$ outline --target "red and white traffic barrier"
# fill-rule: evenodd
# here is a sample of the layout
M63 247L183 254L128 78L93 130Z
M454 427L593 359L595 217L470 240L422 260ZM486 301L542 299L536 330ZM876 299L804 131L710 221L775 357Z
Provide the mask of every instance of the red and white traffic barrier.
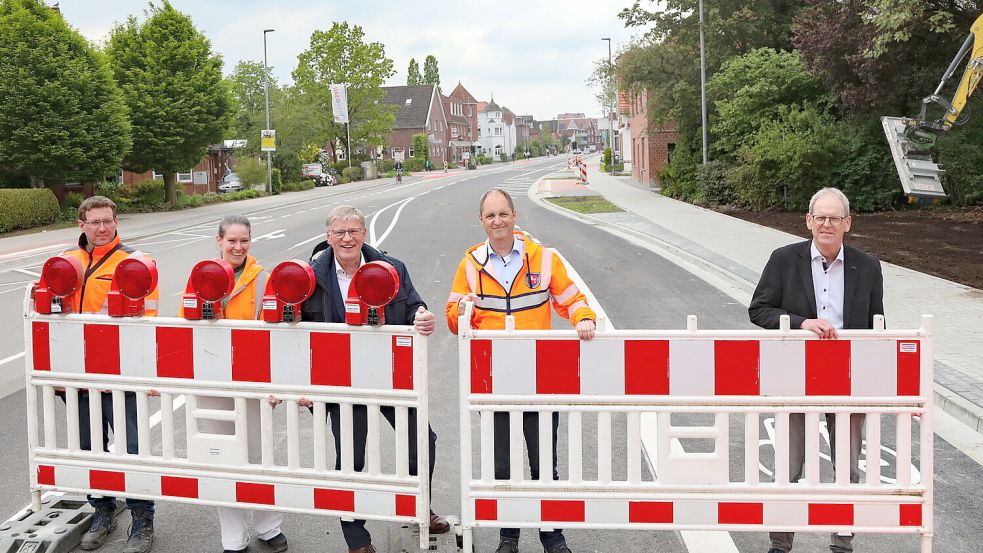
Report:
M242 507L418 524L423 548L427 543L429 523L427 341L408 326L362 326L302 322L290 324L243 320L190 320L166 317L123 318L92 314L38 314L29 293L25 299L25 324L28 431L28 451L33 491L52 490ZM84 393L113 395L114 438L109 452L81 450L78 406ZM353 408L366 405L367 433L364 470L354 470ZM125 393L135 392L139 454L126 453ZM339 405L341 469L336 470L326 417L330 405ZM409 409L415 409L419 476L409 475ZM101 401L89 401L91 444L103 443ZM199 429L198 421L225 421L235 428L234 434L210 434ZM313 440L302 440L299 421L308 400L312 405ZM247 401L259 406L258 427L247 433ZM383 408L393 408L395 435L382 434ZM282 400L286 418L274 418L270 394ZM174 410L185 404L185 431L179 431ZM151 395L160 395L160 414L150 412ZM230 408L217 408L205 399L225 398ZM160 417L160 436L150 431L152 415ZM262 451L258 459L249 460L249 449ZM384 462L383 452L395 457L395 463ZM64 427L56 422L64 409ZM56 397L64 392L65 408Z
M930 551L933 528L932 469L932 319L926 316L918 330L885 330L880 316L874 330L842 331L839 340L820 340L806 331L777 330L697 331L694 316L685 331L614 331L598 333L592 341L579 341L574 331L477 331L469 329L470 305L461 318L459 341L461 400L461 487L466 551L475 527L871 532L920 534L923 551ZM558 451L560 480L525 480L522 412L539 412L539 474L552 474L552 414L562 413L559 442L567 444L568 452ZM850 464L851 414L866 415L866 481L851 484ZM510 479L494 478L494 413L508 412ZM790 416L804 413L804 460L802 481L789 483ZM822 414L836 413L833 444L839 452L831 469L822 469ZM880 474L882 459L888 459L882 444L893 446L897 467L892 476ZM774 455L762 453L761 424L772 434L770 416L774 416ZM714 422L698 426L673 419L679 414L709 416ZM698 439L713 449L687 453L681 443ZM596 456L584 457L584 445L596 427ZM477 451L472 445L472 427L478 428ZM743 421L743 437L732 429ZM763 482L762 473L775 477Z

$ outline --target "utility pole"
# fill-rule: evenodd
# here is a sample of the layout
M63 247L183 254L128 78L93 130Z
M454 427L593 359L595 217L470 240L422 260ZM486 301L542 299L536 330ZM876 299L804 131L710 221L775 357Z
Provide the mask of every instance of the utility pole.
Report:
M608 147L611 152L608 169L610 174L614 175L614 158L615 160L614 151L613 136L614 130L613 126L614 110L614 106L609 104L608 106L608 121L609 125L608 134ZM608 87L611 88L611 81L614 77L614 73L611 52L611 38L602 38L601 41L607 41L608 45L609 78Z
M270 130L270 118L268 78L267 51L267 34L274 31L274 29L263 29L263 36L264 60L264 78L265 110L265 115L266 129ZM267 150L267 195L273 195L272 182L272 152Z
M703 0L699 0L700 45L701 92L702 122L702 157L704 165L708 163L708 132L707 111L706 88L705 54L704 37L704 19Z

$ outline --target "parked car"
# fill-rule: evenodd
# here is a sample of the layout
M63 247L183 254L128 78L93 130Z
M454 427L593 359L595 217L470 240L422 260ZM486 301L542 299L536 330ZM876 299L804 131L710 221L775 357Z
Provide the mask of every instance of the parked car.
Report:
M227 173L218 184L218 192L221 193L234 192L243 190L243 185L239 177L236 173Z

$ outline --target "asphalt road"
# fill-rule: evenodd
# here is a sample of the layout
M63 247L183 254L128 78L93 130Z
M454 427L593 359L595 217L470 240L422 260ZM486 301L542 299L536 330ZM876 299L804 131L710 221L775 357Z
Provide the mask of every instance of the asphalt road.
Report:
M558 248L581 275L618 329L684 328L687 314L699 314L701 328L748 328L746 308L700 279L645 249L537 206L526 197L525 191L536 179L565 164L563 159L553 158L469 172L424 174L393 183L335 187L191 211L158 218L150 228L133 215L122 219L120 231L126 241L128 228L141 227L142 238L128 242L154 256L160 269L161 313L175 313L190 269L198 261L215 256L214 234L220 216L239 208L253 220L253 253L268 269L284 259L307 257L312 247L323 238L325 216L331 208L345 202L365 211L380 247L405 262L418 290L440 321L454 271L465 249L485 238L476 217L479 194L494 186L506 186L516 198L519 225L545 243ZM431 421L439 437L433 506L440 513L459 513L456 340L442 325L429 341ZM981 466L948 443L936 437L936 551L973 551L983 526L978 515L982 502L975 490L983 476ZM0 482L0 518L7 518L28 502L24 396L22 390L23 359L14 359L0 366L0 406L0 466L5 467ZM219 551L217 519L212 508L158 503L156 551ZM687 551L686 544L677 532L567 531L572 551ZM22 293L15 291L31 278L26 272L0 271L0 319L6 332L0 334L0 361L23 351L21 327ZM287 515L283 529L290 539L291 551L345 551L337 520L321 517ZM920 551L914 536L859 536L855 542L858 551ZM392 525L369 522L374 542L382 552L403 538L402 530ZM731 534L738 552L766 552L768 543L764 533ZM796 538L796 552L828 551L828 535L804 533ZM476 531L478 551L493 551L497 541L494 530ZM120 551L125 537L125 522L104 551ZM523 532L522 551L540 549L533 532ZM585 457L590 456L591 430L585 423ZM263 552L262 544L250 549Z

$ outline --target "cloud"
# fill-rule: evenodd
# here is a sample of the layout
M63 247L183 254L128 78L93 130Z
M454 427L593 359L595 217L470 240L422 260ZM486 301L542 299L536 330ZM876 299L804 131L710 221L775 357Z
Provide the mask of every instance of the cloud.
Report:
M405 71L411 56L421 64L428 53L437 56L443 88L447 92L460 81L480 100L495 99L519 114L532 114L541 119L553 118L558 112L577 111L600 117L602 111L586 82L596 61L607 58L607 45L599 39L610 36L615 52L639 32L625 29L617 15L631 0L580 0L533 2L526 0L496 0L411 2L386 0L372 2L323 2L292 0L276 2L253 0L230 1L170 0L173 7L191 16L196 26L211 40L213 49L223 57L226 74L241 60L263 60L263 29L276 29L267 38L268 61L280 83L289 83L299 55L308 47L311 34L318 29L327 30L335 20L362 26L368 40L383 43L397 73L388 84L405 84ZM60 7L67 21L93 42L103 42L116 21L123 21L131 14L142 19L146 4L120 0L61 0Z

